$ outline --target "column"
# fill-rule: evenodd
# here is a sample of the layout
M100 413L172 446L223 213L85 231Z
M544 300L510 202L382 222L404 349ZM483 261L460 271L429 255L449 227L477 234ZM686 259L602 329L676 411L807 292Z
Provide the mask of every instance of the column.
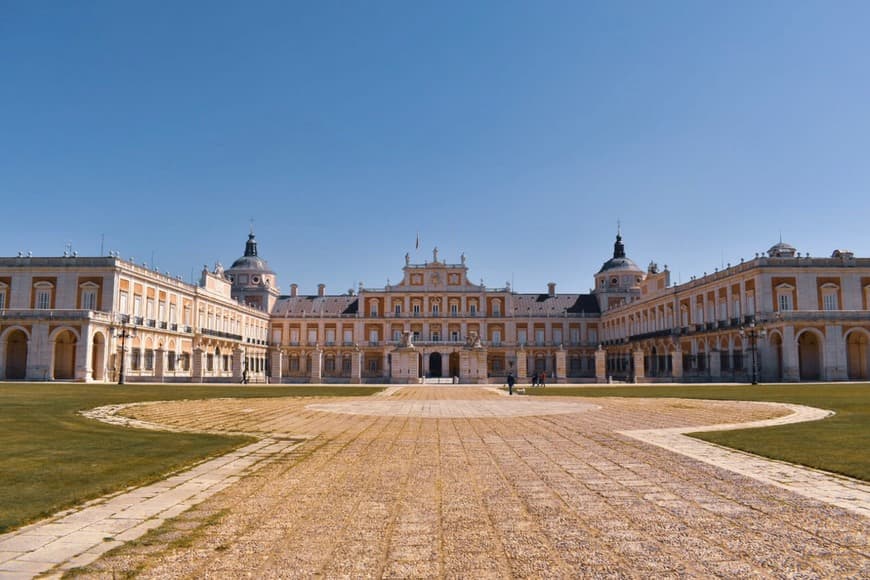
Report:
M847 380L847 357L846 346L841 325L826 325L825 330L825 338L823 346L824 352L824 361L823 378L828 381Z
M362 361L362 351L357 347L351 353L351 375L350 382L353 384L357 384L361 383ZM385 373L387 369L384 367Z
M322 349L318 347L312 351L310 357L311 361L310 378L310 383L320 383L322 379L322 357L323 353Z
M683 376L683 354L681 349L678 348L671 352L672 373L671 374L673 379L681 379Z
M632 353L634 369L634 374L635 382L639 382L645 379L644 360L644 354L643 350L634 350Z
M235 347L232 352L232 378L234 382L240 383L243 379L242 375L244 364L243 357L243 352L241 348Z
M166 351L162 348L155 349L154 374L154 381L163 383L165 379L165 363Z
M719 349L714 349L710 351L709 369L710 367L710 376L714 379L721 378L721 357Z
M555 370L556 383L567 383L567 377L566 352L563 348L559 348L555 354L556 369Z
M91 377L91 372L89 363L93 346L93 342L89 338L90 333L87 326L79 327L79 333L80 337L75 346L75 358L73 374L75 380L88 381Z
M270 377L267 377L267 382L273 382L280 383L283 372L283 358L281 349L274 347L270 349Z
M203 383L203 373L204 369L203 360L203 349L198 346L192 350L191 372L192 372L191 376L192 382Z
M528 377L527 360L527 356L526 351L521 347L516 353L516 377L518 382L527 378Z
M595 366L595 375L597 383L603 383L607 382L606 356L606 352L600 345L594 354Z
M793 382L799 381L800 374L799 369L798 349L794 333L794 327L790 325L786 325L783 329L782 360L782 364L783 380Z

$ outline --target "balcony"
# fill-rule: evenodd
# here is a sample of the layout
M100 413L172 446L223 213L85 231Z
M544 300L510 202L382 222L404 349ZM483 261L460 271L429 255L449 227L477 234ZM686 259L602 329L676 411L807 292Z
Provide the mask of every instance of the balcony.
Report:
M239 341L242 341L243 337L240 335L219 331L208 329L200 329L201 334L218 338L222 338Z

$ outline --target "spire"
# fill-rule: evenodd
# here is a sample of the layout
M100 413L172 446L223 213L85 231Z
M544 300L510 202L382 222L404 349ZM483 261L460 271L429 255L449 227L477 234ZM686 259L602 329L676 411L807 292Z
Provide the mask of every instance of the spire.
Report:
M244 256L248 257L251 256L257 256L257 243L252 229L248 237L246 244Z
M614 245L614 251L613 258L626 258L625 249L619 229L616 237L616 241Z

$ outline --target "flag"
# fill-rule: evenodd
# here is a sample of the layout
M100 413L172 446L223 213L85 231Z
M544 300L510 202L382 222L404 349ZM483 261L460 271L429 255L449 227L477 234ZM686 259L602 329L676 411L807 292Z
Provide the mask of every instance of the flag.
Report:
M420 244L420 240L419 233L418 231L416 238L416 242L415 249L418 250L419 250Z

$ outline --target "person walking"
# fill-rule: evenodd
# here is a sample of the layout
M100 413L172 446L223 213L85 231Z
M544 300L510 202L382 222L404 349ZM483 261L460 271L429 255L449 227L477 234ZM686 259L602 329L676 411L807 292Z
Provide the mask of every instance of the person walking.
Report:
M546 376L546 372L541 372L540 375L539 379L538 384L540 387L545 387Z
M532 376L532 382L531 386L534 387L536 387L538 383L538 374L536 371Z
M515 384L515 379L512 373L510 371L507 377L507 383L509 392L509 396L513 394L513 388Z

